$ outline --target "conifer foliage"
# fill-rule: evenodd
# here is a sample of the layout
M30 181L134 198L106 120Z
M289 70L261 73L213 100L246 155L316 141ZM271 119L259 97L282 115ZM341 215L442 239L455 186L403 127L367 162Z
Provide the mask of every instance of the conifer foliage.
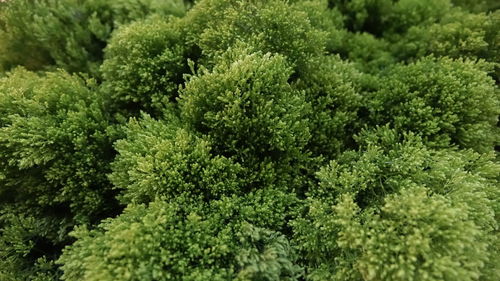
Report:
M500 280L500 160L499 27L500 12L497 1L439 0L197 0L9 0L0 2L0 280L73 281L117 281L220 280L257 281L384 280L405 281Z

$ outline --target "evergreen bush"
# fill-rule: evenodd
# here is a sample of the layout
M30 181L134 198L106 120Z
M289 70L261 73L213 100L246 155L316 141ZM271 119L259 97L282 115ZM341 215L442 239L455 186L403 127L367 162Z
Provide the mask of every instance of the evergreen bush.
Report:
M105 58L101 68L103 78L105 82L104 86L110 94L113 104L116 110L126 115L133 114L143 110L157 115L161 113L162 108L171 102L175 102L179 85L183 82L183 74L187 73L189 69L187 64L188 52L176 20L171 17L155 16L144 20L135 22L117 30L110 39L105 52Z
M116 148L119 153L112 165L113 171L110 175L110 179L116 187L124 189L123 199L127 202L152 202L156 197L161 196L166 199L174 199L179 195L187 193L194 197L200 196L206 200L217 198L224 194L242 193L244 168L223 156L212 155L210 142L194 135L179 125L179 121L172 120L168 123L155 120L148 116L139 121L131 120L126 130L127 137L116 142Z
M179 100L182 119L194 130L207 135L214 147L214 152L232 158L253 172L247 176L256 175L254 181L269 184L280 181L291 185L289 176L297 173L297 165L309 161L304 149L310 137L306 118L311 106L306 102L304 91L294 89L288 82L293 71L283 56L259 53L254 53L239 45L226 52L212 70L201 69L197 75L190 78L181 91Z
M472 148L480 152L488 152L499 143L499 133L497 125L500 108L500 102L497 88L493 79L488 76L491 67L483 61L475 61L468 59L462 59L454 60L447 58L436 59L432 57L427 57L408 65L397 65L384 73L379 79L379 89L367 95L366 103L370 112L369 118L376 124L390 123L394 128L416 132L423 136L430 146L444 147L455 144L465 148Z
M0 281L111 281L154 280L321 281L325 280L406 281L500 281L500 242L499 233L500 195L500 126L498 1L486 0L77 0L0 0Z
M308 280L429 280L494 280L498 278L497 254L498 248L498 222L494 215L498 209L498 174L500 167L492 154L479 154L471 151L443 150L428 149L413 133L401 135L385 126L373 132L365 132L358 137L360 148L356 151L348 151L318 172L320 183L318 188L310 192L305 216L292 222L296 235L295 242L302 252L302 257L309 265Z
M21 272L31 269L23 263L47 256L49 260L55 258L58 251L69 241L67 234L75 224L94 223L116 211L117 206L111 186L106 175L110 170L109 165L115 154L112 145L113 141L107 132L110 118L103 105L103 98L97 93L95 81L72 76L62 71L39 75L18 67L1 80L0 85L0 223L3 227L0 233L0 243L4 244L1 250L3 258L0 264L9 263L21 268ZM1 274L10 267L2 265Z
M246 222L235 213L230 206L223 204L206 213L197 205L188 206L183 202L177 203L160 200L153 202L147 206L141 205L129 206L120 217L106 221L96 229L90 231L85 228L76 229L74 235L79 239L70 250L65 252L61 259L65 273L62 279L69 280L201 280L298 280L301 268L293 264L294 253L287 240L282 234L262 228L256 227Z
M113 29L136 19L145 17L150 13L158 13L168 15L182 16L186 10L182 0L120 0L114 1L92 0L43 0L39 1L27 0L10 0L4 2L0 14L0 49L2 53L0 57L0 64L3 69L7 70L17 65L22 65L31 70L41 70L53 65L71 72L89 72L97 75L99 66L102 61L102 51Z
M308 146L309 149L318 155L322 155L330 159L338 154L352 143L352 135L359 129L360 125L358 121L358 112L361 106L362 97L361 92L363 85L363 74L358 71L352 64L342 60L337 56L322 56L310 61L304 68L304 73L294 85L296 88L301 89L306 92L306 100L311 103L312 109L309 121L311 136Z

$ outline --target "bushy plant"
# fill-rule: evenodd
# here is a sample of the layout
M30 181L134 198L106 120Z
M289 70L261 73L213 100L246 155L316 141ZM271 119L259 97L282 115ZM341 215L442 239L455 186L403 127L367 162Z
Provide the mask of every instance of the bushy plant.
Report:
M451 2L455 5L459 7L461 7L465 10L468 10L473 12L477 12L492 11L497 10L500 6L500 5L497 1L493 0L452 0Z
M138 21L117 30L111 38L105 52L105 59L101 68L105 82L105 87L110 94L116 110L125 114L131 114L136 113L140 110L145 110L151 113L158 114L170 102L175 102L179 85L183 82L183 74L188 72L188 51L185 45L176 18L156 16L142 21Z
M377 36L387 34L400 33L404 32L411 26L418 25L427 22L432 22L437 20L447 12L451 7L450 0L439 0L435 1L427 0L401 0L397 1L389 0L356 0L352 1L340 0L329 0L330 6L339 10L345 15L345 25L350 31L357 32L368 32Z
M323 56L309 61L303 71L304 73L293 86L306 92L306 100L311 103L312 107L311 113L309 119L309 125L312 136L307 147L316 154L321 155L329 159L333 158L352 143L352 135L359 129L358 116L358 111L361 106L362 94L361 96L362 80L362 74L352 64L342 60L337 56Z
M498 12L490 14L473 14L459 10L455 10L445 16L437 23L429 25L419 25L411 27L405 35L398 38L393 51L398 58L402 60L406 60L417 57L423 57L432 54L436 56L446 56L454 58L464 57L490 59L492 62L498 59L498 31L496 28L499 22L499 17Z
M325 49L328 53L333 50L337 50L343 44L347 34L347 32L344 28L344 16L337 8L330 9L329 6L328 0L297 0L290 3L292 8L298 11L306 13L311 26L315 29L322 31L324 38L320 38L325 41ZM298 69L299 73L301 70L299 67Z
M4 2L0 14L0 48L3 52L0 56L0 64L5 71L17 65L22 65L31 70L40 70L54 65L70 72L89 72L94 74L98 73L98 68L102 60L102 49L106 46L106 42L115 27L146 16L150 13L156 13L181 16L185 11L183 0L170 0L166 1L154 0L123 0L113 1L91 0L44 0L40 1L22 0L9 0Z
M367 95L366 103L370 112L369 118L376 124L390 123L394 128L416 132L423 136L426 142L431 146L444 147L453 144L466 148L472 148L480 152L489 152L499 141L499 133L497 125L500 108L500 102L494 80L489 77L487 72L492 70L486 63L460 59L454 60L447 58L436 59L431 57L427 57L409 65L397 65L380 77L379 85L377 90Z
M365 33L355 33L347 37L344 41L335 51L342 55L347 59L353 62L357 68L364 72L377 74L394 64L397 60L391 49L392 45L384 38L378 38L369 33L363 32Z
M313 280L457 280L496 279L499 272L495 270L498 223L494 215L498 210L498 200L497 179L500 166L493 162L493 155L481 155L471 151L433 150L426 147L419 138L412 134L401 135L385 127L372 132L362 134L359 138L359 151L347 151L337 160L333 161L318 173L320 181L319 188L311 191L305 217L296 219L293 223L296 235L295 242L302 251L304 260L309 264L308 279Z
M289 175L297 172L294 168L290 169L292 163L307 161L307 156L302 152L310 136L306 118L310 108L303 91L294 89L288 82L292 71L284 57L280 55L253 53L240 46L228 50L212 70L202 69L196 76L192 76L182 89L179 101L182 119L193 129L208 136L214 147L215 153L234 158L239 163L256 173L256 181L266 184L287 179Z
M0 240L7 245L1 251L8 261L13 255L15 259L34 259L44 256L47 251L56 253L68 240L66 233L77 223L93 223L116 209L106 174L110 171L109 164L114 155L112 141L107 133L109 118L103 107L103 102L96 89L95 83L91 80L86 81L61 71L40 76L19 67L0 80L0 193L1 211L0 224L5 227L0 233ZM17 249L12 239L19 239L25 248ZM28 224L28 220L37 222L25 228L19 226ZM17 229L11 238L9 229Z
M398 1L372 0L340 1L330 0L331 11L341 10L344 17L346 30L342 31L341 25L337 25L335 35L340 42L328 45L328 50L360 63L360 67L365 71L376 73L396 61L414 61L427 55L442 56L447 56L455 58L482 58L493 62L498 60L498 32L496 27L498 23L498 11L494 8L487 8L486 1L474 1L474 4L467 1L455 1L443 0L437 1L403 0ZM473 11L483 11L486 13L471 13L470 9L461 9L450 2L460 2L467 7L477 4ZM498 81L498 68L495 77ZM332 43L332 38L327 41Z
M128 207L120 217L106 221L95 230L79 229L73 234L79 239L62 257L64 276L64 280L201 280L296 280L300 273L300 268L294 264L294 253L287 240L284 236L276 232L254 226L245 222L244 218L232 217L235 213L231 208L215 209L205 214L202 207L162 201L154 201L149 206L135 205Z
M486 0L147 0L0 0L0 281L27 281L236 280L240 281L291 280L437 281L441 280L500 281L499 233L500 195L500 131L498 1Z
M284 1L279 0L239 1L205 0L199 2L193 9L189 11L184 20L190 40L201 48L207 65L236 43L243 42L247 44L252 51L270 52L283 55L289 62L299 66L312 56L322 54L326 42L325 33L311 25L306 13L290 6ZM301 71L298 66L297 71Z
M116 148L119 154L112 165L114 172L110 175L110 179L117 188L124 189L123 199L127 202L150 202L160 196L166 199L173 199L182 194L189 194L195 198L206 200L214 199L226 194L241 194L244 187L244 168L223 156L212 155L210 142L182 128L179 121L170 119L166 121L157 121L146 115L141 121L131 120L126 130L127 138L117 141Z
M114 155L110 140L106 132L109 123L109 118L104 110L102 101L92 80L85 81L78 77L63 72L49 73L44 77L20 68L10 73L0 84L1 98L1 123L0 134L2 194L10 193L15 195L1 197L15 200L17 196L35 204L50 205L67 202L77 216L83 218L101 210L99 195L107 184L106 175L110 161ZM12 192L13 188L18 192Z

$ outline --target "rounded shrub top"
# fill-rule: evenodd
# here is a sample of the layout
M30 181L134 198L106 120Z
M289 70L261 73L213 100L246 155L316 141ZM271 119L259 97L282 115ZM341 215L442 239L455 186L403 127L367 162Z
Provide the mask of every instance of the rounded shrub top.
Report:
M142 21L138 21L117 30L110 39L105 50L105 59L101 67L102 74L105 81L104 86L109 93L113 102L113 106L127 114L137 114L140 109L158 115L163 107L170 102L175 102L179 85L183 82L183 74L188 72L187 48L178 27L177 19L170 17L155 16Z
M126 138L116 142L116 147L119 154L112 165L113 172L109 177L117 188L123 189L123 201L128 202L150 202L160 196L165 199L173 199L177 196L187 193L198 199L205 200L213 199L225 194L240 194L243 186L242 167L224 156L216 156L211 154L211 146L209 142L191 133L179 126L179 121L170 119L168 123L164 121L157 121L146 115L139 121L132 119L126 129Z
M174 280L178 279L185 280L298 280L300 269L293 263L295 257L292 249L284 236L276 232L254 226L243 221L244 218L231 218L234 212L223 213L224 209L213 210L213 212L204 212L200 206L189 207L184 204L160 200L152 202L149 206L139 205L129 206L120 217L103 222L97 229L90 231L84 228L77 229L74 234L79 240L62 255L64 280Z
M125 281L130 280L188 280L291 281L356 280L467 281L500 280L500 249L499 226L500 200L498 151L500 147L498 76L500 6L493 0L195 0L0 0L0 280L48 281L65 280Z
M428 57L411 64L395 66L380 78L378 90L368 95L366 101L374 124L390 123L394 128L413 131L422 135L429 145L443 147L454 144L481 152L489 152L499 141L500 134L497 125L500 108L500 99L493 79L485 72L491 67L483 62L476 62L469 60L454 60L447 58L436 59Z
M258 53L247 53L246 49L237 48L229 50L211 71L203 69L195 76L191 77L181 92L180 103L182 118L196 130L209 136L214 146L216 152L230 157L235 156L241 161L258 161L268 159L272 161L288 161L301 153L310 136L307 124L306 114L310 109L308 104L305 100L304 93L293 89L288 82L291 71L283 56Z
M18 68L0 80L0 257L0 279L7 280L31 279L36 280L50 280L57 276L53 262L59 255L62 248L70 242L67 233L77 224L93 223L115 212L117 207L107 175L110 171L109 163L114 156L111 137L107 133L110 118L104 109L103 100L98 93L96 84L91 80L86 81L61 71L40 75Z
M434 150L428 148L413 134L402 135L384 126L371 132L366 131L358 138L360 150L346 152L319 172L318 177L320 181L318 188L310 192L305 215L291 222L294 229L295 241L309 265L309 280L381 280L399 280L403 279L428 280L477 280L481 274L485 277L498 276L495 270L498 259L494 253L498 242L496 235L498 224L493 214L497 212L499 204L495 201L499 194L496 186L500 166L494 162L494 155L482 155L472 151Z
M88 85L81 79L63 72L49 73L45 76L38 76L19 67L1 80L0 85L0 168L0 180L2 184L1 194L14 193L14 198L18 196L36 206L53 206L64 203L69 205L77 218L84 219L104 209L102 196L109 185L105 175L109 170L109 161L114 155L111 145L112 141L108 136L106 130L109 125L109 118L103 108L102 99L92 87L96 87L91 80Z
M239 1L231 0L204 0L199 2L187 14L183 20L187 30L187 34L191 41L202 49L205 63L209 64L215 60L229 48L240 41L246 43L254 51L269 52L282 55L299 70L301 65L310 58L322 54L326 44L326 33L311 25L307 13L291 6L286 1L278 0Z

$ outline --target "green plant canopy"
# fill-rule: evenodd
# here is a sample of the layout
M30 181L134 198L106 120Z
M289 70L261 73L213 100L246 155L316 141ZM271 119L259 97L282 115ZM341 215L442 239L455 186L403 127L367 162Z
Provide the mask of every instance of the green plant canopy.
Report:
M499 281L500 273L500 2L491 0L0 0L0 281L376 281Z

